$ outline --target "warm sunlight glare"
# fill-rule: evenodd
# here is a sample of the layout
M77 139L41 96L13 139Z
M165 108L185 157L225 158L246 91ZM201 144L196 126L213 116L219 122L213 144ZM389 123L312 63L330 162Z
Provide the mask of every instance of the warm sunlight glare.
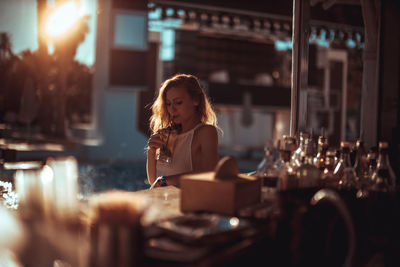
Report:
M68 31L73 26L80 16L81 12L80 7L76 1L69 1L63 3L55 8L51 13L48 18L46 22L45 30L47 34L51 37L56 37L60 36Z

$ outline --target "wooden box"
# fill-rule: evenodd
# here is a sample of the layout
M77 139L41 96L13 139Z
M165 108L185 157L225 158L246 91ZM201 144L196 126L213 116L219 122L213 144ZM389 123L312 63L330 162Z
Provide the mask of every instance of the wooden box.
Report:
M238 166L236 160L232 157L224 157L217 165L215 172L207 172L182 176L181 181L181 212L188 212L200 211L213 212L220 214L233 216L238 215L239 210L250 205L256 204L260 202L261 194L261 180L254 177L243 174L238 174Z

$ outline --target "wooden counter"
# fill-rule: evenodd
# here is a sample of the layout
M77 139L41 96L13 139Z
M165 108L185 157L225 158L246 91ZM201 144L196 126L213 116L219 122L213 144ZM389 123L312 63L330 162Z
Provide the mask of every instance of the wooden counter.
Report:
M145 241L145 265L150 266L215 266L225 265L234 266L238 263L249 264L259 262L260 258L264 258L265 253L261 252L261 248L273 250L270 237L271 229L266 221L251 221L247 219L223 216L210 213L181 213L180 208L180 189L173 186L155 188L151 190L144 190L131 193L147 198L149 205L144 214L142 222L144 227ZM226 226L216 229L210 226L210 228L199 226L206 222L218 220L220 224L232 220L240 223L238 228L225 229ZM189 232L183 230L188 226ZM181 231L177 228L181 226ZM199 224L197 228L196 222Z

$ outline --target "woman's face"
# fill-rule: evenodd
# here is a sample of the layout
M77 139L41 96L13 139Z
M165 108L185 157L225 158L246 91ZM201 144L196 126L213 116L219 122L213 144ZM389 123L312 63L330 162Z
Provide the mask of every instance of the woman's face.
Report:
M186 89L181 87L172 87L167 90L166 95L166 103L167 110L170 116L170 117L174 124L182 124L182 128L186 126L184 125L188 125L195 120L198 120L196 109L199 104L198 101L193 100L190 96Z

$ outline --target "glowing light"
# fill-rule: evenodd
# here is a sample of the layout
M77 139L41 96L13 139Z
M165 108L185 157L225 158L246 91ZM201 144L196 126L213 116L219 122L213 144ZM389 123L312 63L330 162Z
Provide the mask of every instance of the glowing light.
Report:
M75 1L68 1L61 4L55 7L48 17L45 26L45 31L48 36L53 37L57 37L62 35L66 33L74 26L76 22L80 17L83 12L79 4Z
M230 220L230 225L234 228L238 227L239 226L239 222L240 222L238 218L236 217L232 217Z
M41 175L41 179L42 183L50 183L52 182L54 177L54 173L52 169L52 168L47 165L45 165L42 170Z

